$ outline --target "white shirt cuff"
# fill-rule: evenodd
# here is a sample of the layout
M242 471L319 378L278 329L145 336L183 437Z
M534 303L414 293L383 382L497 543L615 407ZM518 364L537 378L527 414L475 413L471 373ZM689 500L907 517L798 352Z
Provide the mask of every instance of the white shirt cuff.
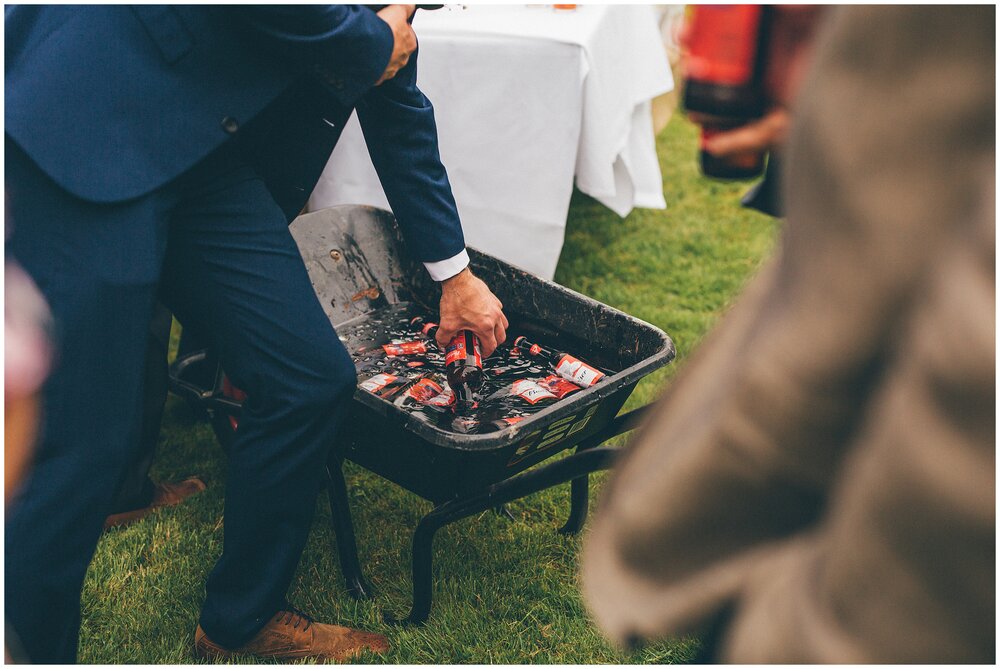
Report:
M450 258L444 260L433 262L425 262L424 264L431 277L435 281L440 282L450 278L458 274L468 266L470 261L467 251L464 248L461 252Z

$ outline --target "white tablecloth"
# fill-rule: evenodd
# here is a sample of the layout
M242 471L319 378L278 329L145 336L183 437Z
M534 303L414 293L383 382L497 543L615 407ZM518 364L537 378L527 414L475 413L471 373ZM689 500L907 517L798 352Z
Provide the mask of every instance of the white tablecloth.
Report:
M418 84L435 106L442 160L449 174L468 244L541 276L552 278L561 250L574 177L578 187L624 217L634 207L665 208L652 128L650 99L673 88L673 81L651 6L581 6L574 10L555 10L548 6L479 6L451 6L432 12L418 11L413 25L419 40ZM310 200L310 210L347 203L389 207L368 156L356 117L352 117Z

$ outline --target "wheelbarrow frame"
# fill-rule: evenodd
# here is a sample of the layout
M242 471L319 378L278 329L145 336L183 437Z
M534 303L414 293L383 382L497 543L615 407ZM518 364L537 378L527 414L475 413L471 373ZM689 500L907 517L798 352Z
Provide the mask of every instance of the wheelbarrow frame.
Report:
M637 426L648 407L643 407L619 416L599 432L576 446L576 453L551 463L527 471L489 486L477 493L472 493L437 505L419 521L413 534L411 563L413 596L411 610L403 621L384 613L384 619L389 623L404 622L421 625L428 619L432 604L432 590L433 542L436 532L447 525L563 483L571 482L571 497L569 518L558 531L565 535L577 534L582 528L587 515L589 499L589 474L611 468L622 449L599 446L604 442ZM329 467L330 482L329 491L332 521L342 570L348 592L356 599L372 598L373 593L363 574L358 556L347 491L342 471L343 460L334 460Z
M571 482L570 514L559 532L572 535L581 529L587 514L590 473L610 468L620 450L600 445L638 425L646 407L615 416L640 378L674 359L673 341L661 330L563 287L528 274L487 255L469 249L473 264L506 305L518 304L522 292L529 290L537 328L545 332L546 324L585 316L586 324L603 335L607 351L593 355L615 355L615 361L596 359L602 366L619 369L603 383L578 392L566 400L498 433L460 436L439 429L397 409L384 400L359 390L352 406L354 436L349 433L332 452L327 467L331 521L344 580L352 598L370 598L373 592L362 571L343 469L346 458L433 502L435 507L418 522L412 541L413 604L405 622L424 623L429 616L432 600L433 538L439 529L464 518L563 483ZM407 255L391 214L372 208L347 206L304 215L291 226L320 301L334 326L338 328L385 306L409 300L425 306L435 303L440 290ZM230 417L238 416L241 403L226 394L224 375L208 350L186 351L182 341L181 353L170 368L170 390L207 411L220 441L225 449L233 433ZM548 336L569 337L572 350L587 350L583 339L550 330ZM392 439L404 442L372 447L372 430ZM575 453L545 465L535 466L559 452L574 447ZM635 342L623 342L622 333L635 333ZM411 286L396 277L413 277ZM413 472L421 467L432 473Z

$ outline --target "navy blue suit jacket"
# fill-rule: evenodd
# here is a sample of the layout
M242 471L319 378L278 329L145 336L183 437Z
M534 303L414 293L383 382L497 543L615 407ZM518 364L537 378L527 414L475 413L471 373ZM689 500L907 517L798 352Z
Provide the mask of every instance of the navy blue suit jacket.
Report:
M427 263L452 257L464 248L464 239L447 176L439 158L433 108L416 86L416 56L394 79L373 88L391 56L393 42L390 28L366 6L146 6L16 6L5 10L5 121L7 134L63 189L90 202L120 202L145 195L178 176L233 136L293 87L314 92L324 109L314 115L299 112L275 121L291 125L280 131L301 141L274 144L273 164L283 165L287 182L314 184L325 161L296 153L308 150L313 124L333 119L340 125L356 107L374 165L414 257ZM327 153L332 146L313 146L312 152Z

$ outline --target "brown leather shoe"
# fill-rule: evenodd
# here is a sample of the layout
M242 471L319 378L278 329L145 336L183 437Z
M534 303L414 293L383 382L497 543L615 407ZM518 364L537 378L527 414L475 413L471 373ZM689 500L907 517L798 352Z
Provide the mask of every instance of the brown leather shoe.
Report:
M108 516L105 521L104 528L125 526L133 523L143 518L156 508L176 505L191 496L206 489L206 484L197 477L192 477L176 483L164 483L156 484L152 501L149 506Z
M339 626L314 622L309 616L295 609L286 609L278 612L256 636L243 646L232 649L223 648L209 639L199 624L195 634L195 653L199 658L216 661L233 659L236 655L252 655L257 657L285 661L309 658L328 661L341 661L358 655L366 649L378 653L385 653L390 648L387 639L381 635Z

